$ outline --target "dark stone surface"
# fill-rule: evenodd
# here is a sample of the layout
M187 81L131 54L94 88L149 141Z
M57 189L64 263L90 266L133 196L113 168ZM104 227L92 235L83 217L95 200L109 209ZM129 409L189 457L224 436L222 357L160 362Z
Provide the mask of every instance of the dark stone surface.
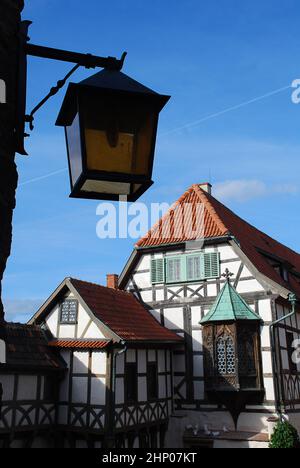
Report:
M4 313L1 299L2 281L7 261L10 255L12 236L12 223L13 211L15 207L15 195L18 179L17 170L15 162L14 139L15 110L16 104L17 68L18 36L21 12L24 6L24 0L0 0L0 78L6 82L7 100L6 104L0 104L0 322L4 317Z

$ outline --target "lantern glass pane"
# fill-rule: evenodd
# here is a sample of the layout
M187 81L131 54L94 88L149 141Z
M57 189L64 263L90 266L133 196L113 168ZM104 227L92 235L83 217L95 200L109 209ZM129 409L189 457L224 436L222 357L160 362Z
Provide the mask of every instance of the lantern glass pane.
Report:
M85 130L88 167L89 170L97 170L109 172L125 173L127 174L131 173L134 159L134 153L135 135L127 133L118 133L118 142L116 146L111 146L108 141L107 135L105 131L90 129Z
M109 194L129 196L130 192L131 184L129 183L116 182L104 181L91 180L87 180L82 187L82 191L85 192L96 193Z
M82 108L84 117L85 141L87 161L87 169L93 171L101 171L112 173L147 176L152 167L151 163L156 129L157 115L150 106L142 105L137 99L125 97L107 97L103 96L99 99L86 95L82 103Z
M69 158L71 177L73 187L74 186L82 172L82 154L81 145L80 130L80 126L79 115L77 114L71 126L66 127L66 134L68 145Z

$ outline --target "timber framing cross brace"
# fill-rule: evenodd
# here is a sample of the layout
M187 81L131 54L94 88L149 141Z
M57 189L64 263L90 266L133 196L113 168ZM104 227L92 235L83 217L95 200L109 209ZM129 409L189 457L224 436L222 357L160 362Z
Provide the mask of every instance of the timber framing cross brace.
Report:
M122 70L127 53L123 53L120 59L113 57L104 57L58 49L37 45L29 43L28 31L32 21L22 21L19 37L19 66L18 89L18 95L16 119L16 152L23 155L27 155L24 145L24 138L29 136L25 131L25 125L27 121L30 125L30 129L33 130L33 126L34 114L53 96L62 88L70 77L79 67L92 68L104 68L109 70L120 71ZM77 64L66 76L63 80L58 81L57 85L51 89L47 96L34 108L30 115L26 115L27 74L27 56L31 56Z

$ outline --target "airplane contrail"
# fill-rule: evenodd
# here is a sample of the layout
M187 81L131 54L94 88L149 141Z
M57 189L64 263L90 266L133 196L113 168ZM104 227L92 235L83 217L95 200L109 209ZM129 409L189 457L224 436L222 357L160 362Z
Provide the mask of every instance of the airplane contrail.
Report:
M176 133L183 130L195 127L204 122L220 116L233 111L239 109L256 102L260 101L269 97L280 93L288 89L293 88L289 85L272 91L266 94L257 97L252 99L230 107L218 112L210 114L198 120L188 123L184 125L162 133L162 136L170 135L171 134Z
M161 136L165 136L173 134L179 132L183 130L192 128L196 127L202 123L239 109L262 100L280 93L289 89L293 89L291 85L282 87L262 95L236 105L227 108L222 110L208 115L200 119L162 133ZM65 168L60 170L46 174L42 176L31 179L19 184L19 187L25 186L32 183L38 182L56 175L67 171L67 168Z
M67 171L69 169L65 168L46 174L45 175L30 179L19 184L19 188L20 187L36 182L40 181Z

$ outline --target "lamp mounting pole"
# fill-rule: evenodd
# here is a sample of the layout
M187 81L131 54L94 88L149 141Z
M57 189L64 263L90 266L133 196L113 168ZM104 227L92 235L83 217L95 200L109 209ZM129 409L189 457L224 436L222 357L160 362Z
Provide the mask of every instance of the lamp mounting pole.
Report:
M51 48L33 44L27 42L25 49L26 54L32 56L36 57L43 58L72 63L88 68L105 68L118 71L122 69L127 54L128 53L124 52L120 60L114 57L103 57L95 56L91 54L86 54Z

